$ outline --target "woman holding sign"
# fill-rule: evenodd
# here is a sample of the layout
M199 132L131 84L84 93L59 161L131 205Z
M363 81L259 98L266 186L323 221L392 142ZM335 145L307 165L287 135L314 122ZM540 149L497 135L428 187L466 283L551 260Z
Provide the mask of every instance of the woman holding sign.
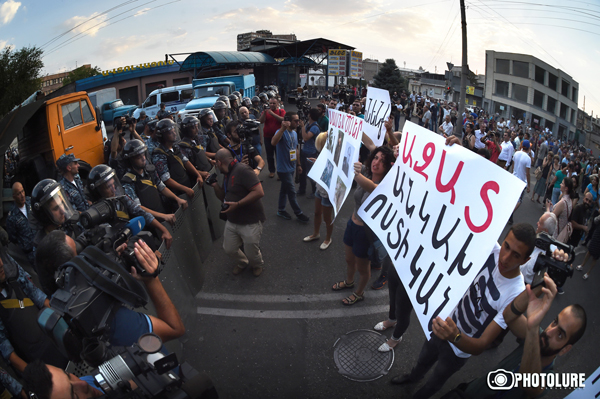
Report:
M355 180L358 185L354 193L355 208L351 218L348 222L343 239L345 246L345 257L347 264L347 273L346 280L334 284L332 290L352 289L355 285L354 277L357 271L360 277L355 291L341 302L345 305L352 305L364 299L364 290L371 276L370 262L368 258L369 238L364 223L357 214L359 208L369 195L383 179L392 166L395 160L392 150L387 147L377 147L371 153L364 167L360 162L354 163Z

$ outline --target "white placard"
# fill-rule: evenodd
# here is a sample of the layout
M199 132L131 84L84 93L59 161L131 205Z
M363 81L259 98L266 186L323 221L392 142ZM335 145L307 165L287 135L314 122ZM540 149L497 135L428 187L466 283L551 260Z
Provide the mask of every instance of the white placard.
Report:
M391 104L389 91L377 88L369 87L367 91L367 98L365 106L364 119L365 119L364 132L369 136L376 146L381 146L384 141L386 131L384 125L385 121L387 121L391 112Z
M365 201L358 212L363 221L374 231L385 247L410 298L425 334L429 339L431 332L431 320L438 316L445 320L457 305L489 256L509 217L524 187L525 183L486 159L458 145L446 146L444 138L411 122L407 122L404 127L397 160L384 179Z
M328 112L329 122L329 129L326 144L307 176L314 180L326 190L334 209L334 217L336 217L351 189L354 176L353 164L358 160L364 122L361 118L335 110L329 108Z

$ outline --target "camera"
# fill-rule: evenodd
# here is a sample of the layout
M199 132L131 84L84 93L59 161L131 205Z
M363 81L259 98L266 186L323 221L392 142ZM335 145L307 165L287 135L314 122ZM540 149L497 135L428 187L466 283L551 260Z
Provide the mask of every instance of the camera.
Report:
M209 176L205 181L205 184L210 185L217 183L218 179L217 177L217 173L214 173L210 175Z
M89 229L104 223L109 223L113 224L119 221L128 221L128 219L120 218L117 209L121 207L118 197L112 197L114 198L103 199L94 204L87 210L81 213L79 220L81 224L84 228Z
M223 212L229 209L230 205L228 204L223 203L221 206L221 210L219 214L219 218L224 221L227 221L227 214Z
M568 277L572 277L573 273L573 269L571 265L575 256L573 247L556 240L546 233L539 233L536 239L536 247L544 250L539 255L533 269L536 274L537 280L532 283L532 288L538 285L543 284L543 277L544 273L539 273L545 270L558 287L562 287ZM555 249L560 249L569 255L567 262L559 261L553 258L552 254ZM541 283L540 280L539 275L541 275Z
M509 390L513 388L515 382L514 375L511 371L503 370L505 369L500 369L488 373L487 380L488 387L493 390Z
M298 112L299 119L303 120L305 123L308 119L308 117L310 110L310 104L308 100L305 96L299 96L296 100L296 104Z
M259 129L260 122L253 120L248 119L244 121L237 129L237 133L240 140L240 144L242 148L242 154L247 154L250 159L251 157L250 153L256 151L252 143L252 139L260 134Z

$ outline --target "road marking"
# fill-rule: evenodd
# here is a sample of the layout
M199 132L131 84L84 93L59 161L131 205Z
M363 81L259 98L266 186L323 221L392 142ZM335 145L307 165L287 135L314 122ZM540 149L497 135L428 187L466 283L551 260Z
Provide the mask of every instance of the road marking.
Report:
M575 251L575 255L577 256L585 253L589 250L585 247L581 247L583 248L577 248Z
M380 306L359 307L332 309L318 310L298 310L294 311L256 310L216 308L197 307L197 313L203 315L227 317L250 318L277 319L315 319L349 317L382 313L387 314L389 307L387 304Z
M340 300L345 297L344 292L321 294L291 295L255 295L245 294L241 295L217 293L209 293L201 292L196 295L196 299L230 302L255 303L292 303L315 302L321 302L335 300ZM367 298L383 298L389 295L387 290L374 290L367 293ZM344 290L347 294L351 294L351 290Z

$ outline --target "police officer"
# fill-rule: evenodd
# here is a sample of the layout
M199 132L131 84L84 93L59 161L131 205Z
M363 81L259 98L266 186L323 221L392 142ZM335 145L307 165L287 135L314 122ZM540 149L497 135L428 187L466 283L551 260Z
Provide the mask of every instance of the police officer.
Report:
M147 147L147 158L150 162L153 151L160 144L156 138L156 126L159 122L155 119L148 122L145 127L144 135L142 138Z
M130 141L126 144L123 152L123 156L128 166L127 171L122 180L123 187L126 195L133 199L135 203L140 205L142 209L161 221L165 221L174 225L175 221L175 216L172 212L173 204L187 208L187 201L178 197L160 181L155 169L154 165L148 163L146 157L147 146L141 141L135 139ZM165 201L165 199L170 200L171 204Z
M160 109L157 113L156 117L159 121L166 118L170 116L170 112L166 111L165 108L165 103L161 103L160 105Z
M9 212L6 221L6 228L10 241L17 245L24 253L28 258L31 264L34 265L33 240L38 230L31 226L28 219L32 217L31 198L25 195L24 188L20 182L15 182L12 187L12 193L14 204L12 208Z
M188 116L183 119L181 131L182 139L178 144L183 155L187 157L190 161L199 171L203 178L205 179L209 176L209 172L213 167L213 166L206 154L204 147L199 144L198 137L200 121L196 117L192 116Z
M59 181L72 205L77 211L82 212L87 210L91 203L85 196L83 183L80 178L78 173L79 169L79 159L72 154L63 154L56 162L57 167L62 174L62 176Z
M255 173L258 176L264 167L265 163L254 146L245 144L242 144L237 130L242 127L235 122L230 122L226 127L227 135L231 143L228 147L235 159L239 162L249 165Z
M228 96L230 103L229 116L232 120L233 121L237 121L238 119L239 101L237 95L232 93Z
M160 143L159 147L155 148L153 154L153 163L162 182L176 194L185 193L192 199L194 195L192 188L196 182L203 184L203 178L189 160L181 152L179 146L175 144L176 138L175 123L169 119L161 121L157 126L156 135Z
M144 134L145 126L148 122L148 118L145 112L146 111L141 111L139 117L139 118L135 126L135 130L140 136L143 132Z
M119 218L125 221L140 216L144 217L147 228L154 229L160 237L166 243L167 249L170 248L172 241L172 236L164 226L151 214L143 210L140 205L135 203L133 199L129 198L125 193L120 181L115 172L110 166L101 164L94 167L90 172L87 185L90 195L96 203L102 199L115 198Z
M259 118L262 111L262 106L261 108L260 101L261 103L260 97L256 96L254 96L251 101L251 106L250 104L249 110L251 115L254 115L255 119Z
M52 179L44 179L37 183L32 192L31 203L34 218L30 218L30 222L37 231L33 241L33 252L48 233L55 230L60 229L73 238L77 237L81 232L81 228L77 226L78 212L74 210L68 198L66 193L60 184Z
M263 92L258 95L258 96L260 100L260 104L261 112L267 108L269 107L269 99L268 95L264 92Z
M199 141L199 144L205 148L206 154L209 158L214 159L215 154L221 147L230 144L227 138L224 134L226 124L231 122L231 118L225 115L226 110L226 106L224 102L217 100L213 106L214 113L209 109L205 109L201 111L199 116L200 124L200 128L198 137ZM218 122L214 122L214 115L216 115Z

